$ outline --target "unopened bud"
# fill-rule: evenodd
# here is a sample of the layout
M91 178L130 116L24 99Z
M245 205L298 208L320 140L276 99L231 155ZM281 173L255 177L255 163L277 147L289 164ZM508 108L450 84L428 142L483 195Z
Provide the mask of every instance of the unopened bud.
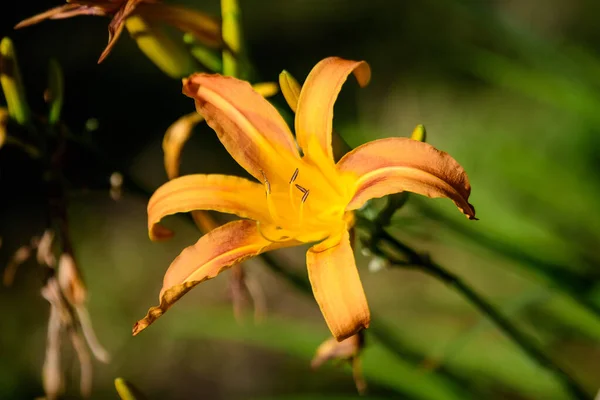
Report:
M362 374L359 355L364 346L364 331L359 331L358 333L340 342L333 338L328 339L319 346L316 352L315 356L311 362L311 366L314 370L325 362L331 360L351 363L352 369L353 377L357 390L360 394L365 394L367 387L366 382Z
M411 135L411 139L423 142L427 141L426 140L426 130L424 126L425 125L419 124L413 131Z

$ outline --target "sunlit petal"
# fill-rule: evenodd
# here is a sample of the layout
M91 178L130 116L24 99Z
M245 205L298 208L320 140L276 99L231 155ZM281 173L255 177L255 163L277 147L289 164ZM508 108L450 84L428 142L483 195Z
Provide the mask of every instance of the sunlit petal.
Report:
M251 174L259 180L263 180L263 171L271 172L269 176L278 175L284 180L288 180L294 169L290 164L290 160L298 160L299 156L293 137L287 125L277 110L247 83L234 78L217 75L195 74L183 81L183 93L195 99L197 111L206 119L208 124L215 130L222 143L235 160Z
M145 317L136 323L133 329L133 334L136 335L165 313L173 304L196 285L206 280L216 277L219 273L237 263L266 251L295 244L295 242L279 243L273 243L268 241L259 233L256 222L247 220L231 222L216 229L201 237L196 244L186 248L172 263L166 273L159 297L160 305L150 309Z
M448 154L438 150L428 144L406 138L388 138L367 143L357 148L346 155L338 162L337 167L340 172L353 174L356 179L354 188L355 192L354 196L348 205L347 210L359 209L368 199L384 196L391 193L406 191L412 192L434 198L439 197L450 198L469 219L475 219L475 210L468 202L471 188L467 175L461 165Z
M160 187L149 200L148 207L148 223L149 235L152 240L158 240L165 239L171 236L172 232L158 224L161 219L172 214L197 210L212 210L227 213L235 214L241 217L262 221L271 221L266 203L264 189L260 184L252 182L246 179L233 176L212 174L208 175L202 174L195 174L177 178L168 182Z
M337 57L330 57L321 61L313 68L302 87L298 101L295 123L296 137L300 147L306 152L311 137L315 136L324 153L333 161L333 154L331 142L334 104L341 89L349 74L353 72L360 86L365 86L370 81L370 68L366 62L345 60Z
M179 170L181 154L183 147L191 135L194 127L204 119L196 112L194 112L181 117L168 128L163 139L162 145L164 156L164 163L168 178L173 179L179 176Z
M307 261L308 273L315 297L320 307L327 324L334 337L339 341L349 337L360 330L369 326L370 318L370 312L357 269L355 263L354 256L349 239L349 233L345 231L338 244L328 248L329 244L319 244L312 247L307 253Z

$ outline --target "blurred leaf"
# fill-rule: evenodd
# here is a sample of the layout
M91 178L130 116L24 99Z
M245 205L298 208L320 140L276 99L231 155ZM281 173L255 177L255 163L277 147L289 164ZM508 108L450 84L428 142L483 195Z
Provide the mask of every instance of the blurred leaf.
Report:
M384 397L365 395L360 396L344 395L327 395L316 393L312 394L294 395L285 396L269 397L254 397L251 399L258 400L349 400L353 399L354 400L358 399L365 400L380 400L389 399L389 397ZM406 396L401 398L406 399Z
M48 89L46 93L46 102L50 104L48 119L49 124L52 125L56 124L60 119L60 117L64 99L64 78L60 64L55 59L51 59L49 65Z
M210 71L217 73L223 72L223 64L221 54L214 51L214 50L207 47L195 39L194 35L187 33L184 36L184 42L189 46L189 50L192 56L203 66Z
M222 28L222 34L226 49L223 52L223 74L229 76L240 77L240 66L238 62L242 48L242 36L240 25L240 10L237 0L221 0Z
M9 116L8 109L4 108L5 107L0 107L0 147L1 149L6 140L7 136L7 127L9 120Z
M194 60L182 44L175 41L163 31L149 23L140 16L135 15L126 19L125 23L126 27L131 35L135 40L140 48L152 62L166 74L172 78L178 79L189 75L194 72L197 68Z
M8 111L11 117L21 125L27 125L30 121L31 113L25 97L25 92L13 43L8 37L4 37L0 43L0 83L2 87L8 107Z
M198 310L181 308L177 311L179 317L171 319L172 323L166 327L168 334L181 338L229 340L257 345L293 356L300 357L306 360L307 370L315 351L328 333L325 328L319 329L287 319L271 317L256 325L239 326L233 317L229 308L205 308L202 312ZM440 376L415 369L413 365L397 358L374 340L369 340L362 357L363 363L363 370L367 383L391 388L410 398L427 399L467 399L470 395L451 382ZM349 382L352 380L351 373L347 368Z
M585 83L565 75L559 75L546 71L529 67L510 60L503 56L489 52L480 51L474 53L475 55L469 68L479 76L491 82L531 97L541 102L547 103L561 110L567 110L583 115L595 124L600 123L600 115L598 111L600 107L600 96Z
M114 383L117 391L119 395L122 400L145 400L146 398L134 385L124 379L119 377L115 379Z

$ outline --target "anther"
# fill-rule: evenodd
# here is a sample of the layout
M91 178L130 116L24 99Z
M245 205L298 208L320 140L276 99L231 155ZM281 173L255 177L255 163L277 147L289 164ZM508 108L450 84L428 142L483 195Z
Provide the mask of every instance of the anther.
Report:
M290 180L289 184L291 185L297 178L299 173L299 169L297 168L296 168Z
M301 201L303 203L305 202L309 195L310 192L311 191L297 184L295 184L295 187L303 193L303 195Z

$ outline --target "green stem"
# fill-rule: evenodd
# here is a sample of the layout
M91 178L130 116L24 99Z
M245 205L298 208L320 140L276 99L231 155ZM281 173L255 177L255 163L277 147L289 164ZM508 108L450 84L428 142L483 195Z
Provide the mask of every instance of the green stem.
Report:
M380 318L372 313L372 321L367 333L373 337L392 354L400 360L414 364L416 366L422 365L426 357L423 355L409 348L403 343L392 333L392 329ZM259 256L267 267L272 271L283 277L297 289L304 294L313 297L312 288L309 281L304 277L294 273L285 268L282 268L273 256L267 252ZM441 366L435 371L441 376L451 381L457 386L457 390L470 386L470 382L466 381L462 377L458 376L451 371ZM468 390L460 394L465 398L469 398L466 392L473 392L478 390L480 395L485 395L485 393L481 393L481 388L469 387Z
M381 227L361 217L358 222L363 226L367 227L368 231L374 233L365 243L374 254L387 258L394 266L416 268L436 278L453 287L486 316L510 339L527 355L539 365L553 374L576 399L588 399L589 395L578 382L553 360L547 356L534 339L520 330L507 318L487 300L466 283L453 273L431 260L427 255L423 255L396 239ZM381 247L384 242L406 257L408 261L400 260L387 252Z
M483 232L476 231L462 224L456 223L422 201L415 199L420 210L430 219L440 222L457 234L467 238L475 243L515 262L517 266L528 266L533 267L524 269L526 273L535 277L554 289L562 291L587 310L600 317L600 306L585 296L591 290L594 280L571 272L567 266L550 263L536 257L509 243L487 235Z

